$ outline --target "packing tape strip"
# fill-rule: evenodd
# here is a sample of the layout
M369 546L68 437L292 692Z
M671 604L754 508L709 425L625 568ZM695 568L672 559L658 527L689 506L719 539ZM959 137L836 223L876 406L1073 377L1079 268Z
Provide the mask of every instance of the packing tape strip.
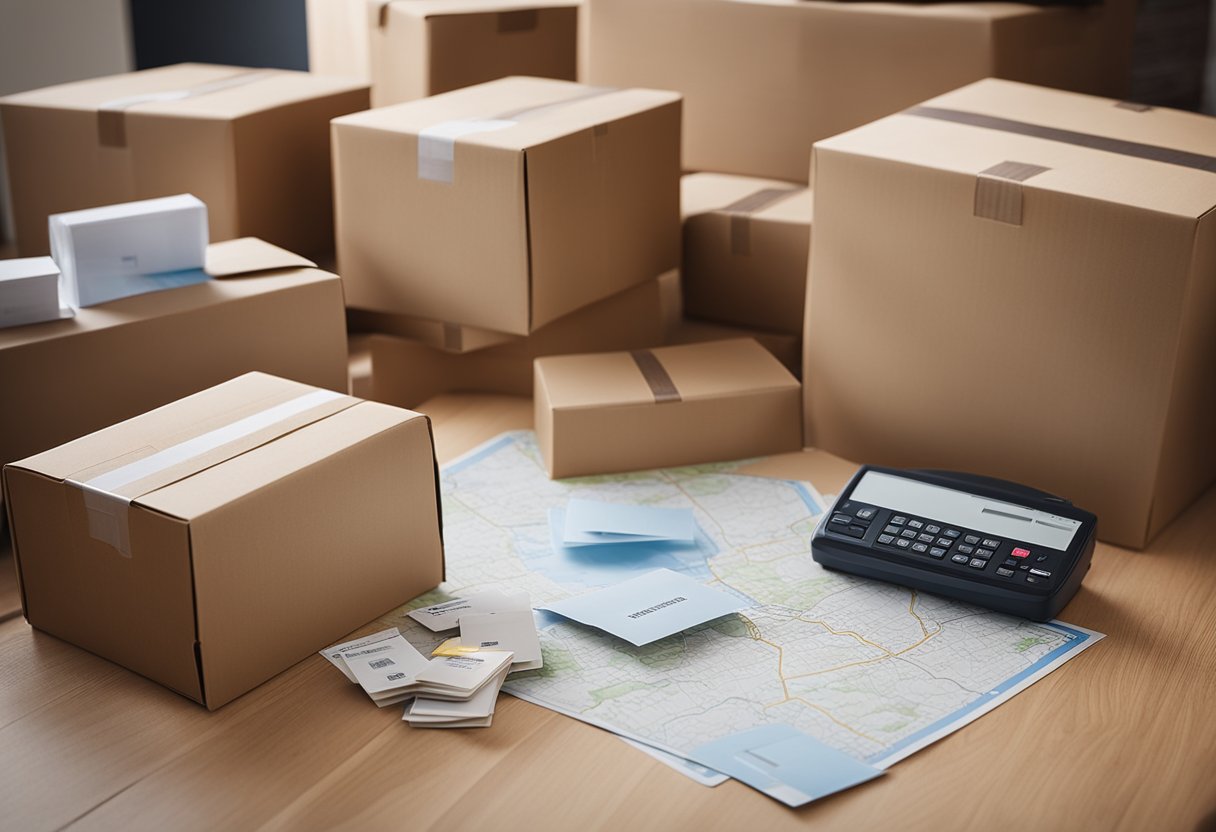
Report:
M127 496L116 493L119 489L232 442L246 437L313 408L346 396L329 390L316 390L270 407L224 426L156 452L146 457L85 481L68 478L66 483L82 489L90 533L93 538L109 544L127 557L132 556L129 532L129 505L142 494Z
M630 354L648 385L657 404L680 402L682 398L670 376L651 350L632 350Z
M616 92L616 87L593 87L579 94L547 104L514 109L488 118L467 118L444 121L423 129L418 133L417 162L417 179L451 184L454 180L454 150L457 139L473 134L501 130L515 125L520 121L533 119L576 102ZM593 134L597 139L606 132L598 124Z
M1023 210L1022 182L1051 169L1038 165L1009 161L1005 161L986 169L977 174L974 196L973 215L1013 225L1021 225Z
M131 96L102 103L98 107L98 135L101 146L126 147L125 113L127 109L144 104L179 101L248 84L278 74L267 70L255 70L240 73L193 87Z
M1154 161L1216 173L1216 157L1155 145L1146 144L1019 121L946 108L917 106L904 110L901 114L952 122L1038 138Z
M750 237L751 215L805 189L796 187L763 188L718 210L730 214L730 228L731 254L737 256L750 256Z

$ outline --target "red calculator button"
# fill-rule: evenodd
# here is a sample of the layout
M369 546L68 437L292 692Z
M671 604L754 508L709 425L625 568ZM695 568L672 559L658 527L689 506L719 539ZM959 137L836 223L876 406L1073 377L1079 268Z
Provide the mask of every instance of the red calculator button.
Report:
M1015 558L1024 558L1029 557L1031 553L1030 550L1023 548L1014 548L1011 553L1011 556Z

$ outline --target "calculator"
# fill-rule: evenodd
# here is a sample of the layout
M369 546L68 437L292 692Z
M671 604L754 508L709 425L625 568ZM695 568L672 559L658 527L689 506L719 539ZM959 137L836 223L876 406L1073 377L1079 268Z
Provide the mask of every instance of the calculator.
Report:
M1051 620L1076 593L1093 557L1097 517L1059 497L1019 484L977 475L946 471L893 469L866 465L856 472L816 531L812 541L812 558L827 568L911 587L1028 619Z

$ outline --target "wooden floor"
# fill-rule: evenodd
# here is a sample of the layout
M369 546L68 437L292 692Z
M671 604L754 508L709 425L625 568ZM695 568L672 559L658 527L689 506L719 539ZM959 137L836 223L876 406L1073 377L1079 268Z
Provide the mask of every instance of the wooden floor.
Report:
M7 830L76 829L377 829L514 830L789 829L1192 830L1216 822L1216 491L1211 491L1142 553L1099 546L1086 584L1061 619L1105 632L1108 638L987 716L896 766L885 777L795 812L732 781L712 790L698 786L599 730L510 697L503 697L491 729L428 732L407 728L396 708L378 709L319 657L311 657L215 713L52 637L33 632L20 617L0 623L0 828ZM502 431L530 425L530 402L502 397L446 396L429 403L440 459L448 459ZM809 451L768 462L768 473L809 478L825 491L837 490L852 468L829 456ZM390 614L360 632L398 621ZM11 584L2 584L0 598L11 599Z

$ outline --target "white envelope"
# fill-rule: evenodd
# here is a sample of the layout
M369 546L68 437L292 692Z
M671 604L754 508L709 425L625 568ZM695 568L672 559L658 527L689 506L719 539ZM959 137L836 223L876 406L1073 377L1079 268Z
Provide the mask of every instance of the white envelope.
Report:
M472 693L494 679L504 667L509 667L513 657L512 653L505 651L485 651L456 656L439 657L431 659L427 667L416 674L415 679L418 684L441 691L446 690Z
M375 633L364 637L330 647L318 652L342 672L353 683L358 684L358 680L351 671L342 657L342 653L346 651L352 651L378 643L394 637L400 637L400 632L395 628Z
M511 670L516 671L537 669L543 666L542 655L533 612L529 609L503 612L465 614L459 619L461 646L472 647L481 650L508 650L514 654Z
M421 654L400 634L376 643L344 652L340 656L367 694L375 694L405 687L414 684L417 675L428 668L429 660Z
M438 632L457 627L461 616L470 613L494 612L525 609L530 609L530 597L525 593L514 593L509 595L495 590L490 590L481 593L410 611L405 614L434 632Z

